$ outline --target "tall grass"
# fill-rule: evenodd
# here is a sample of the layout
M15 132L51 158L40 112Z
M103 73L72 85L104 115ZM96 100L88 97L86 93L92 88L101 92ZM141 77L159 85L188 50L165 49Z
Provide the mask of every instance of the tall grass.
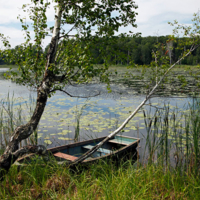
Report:
M16 99L14 97L14 93L11 97L9 93L6 98L1 100L0 103L0 148L1 150L5 148L5 147L8 143L11 136L16 127L17 127L27 122L27 118L33 113L33 107L35 102L34 98L30 96L29 99L29 103L27 102L20 103L15 103ZM36 130L33 135L29 138L23 141L25 145L26 144L37 144L37 130ZM20 146L24 145L21 141ZM25 108L25 113L24 111Z
M181 175L178 171L170 170L163 171L163 167L153 164L145 166L139 165L134 165L130 162L121 163L121 165L117 167L114 163L108 161L103 163L103 161L96 164L90 165L87 169L81 168L75 171L73 171L64 166L60 166L55 163L50 165L46 165L42 167L37 165L30 165L18 172L16 166L13 166L7 176L0 184L0 198L4 199L71 199L86 200L91 199L106 199L110 200L133 199L199 199L200 192L199 188L200 180L197 176L186 176L186 174Z
M189 111L185 112L181 112L176 109L174 109L171 113L169 108L166 104L162 110L157 109L153 114L144 111L144 118L146 129L147 136L145 137L146 141L145 150L145 154L148 158L148 163L150 164L159 162L160 165L164 167L173 166L182 170L191 171L196 174L199 174L200 162L200 102L198 99L194 99L193 104L188 106Z
M165 105L163 109L156 109L154 113L144 111L144 117L146 128L146 141L144 158L148 159L142 162L137 161L134 165L132 161L122 162L119 166L110 161L101 161L97 164L90 165L87 169L80 167L75 171L51 161L41 167L38 163L32 164L18 170L16 166L12 166L5 178L0 184L0 199L114 199L118 200L125 199L199 199L200 193L199 187L200 183L199 172L200 164L200 160L199 156L200 152L199 140L200 134L200 102L195 100L188 108L190 111L182 113L175 108L171 113L169 105ZM8 134L10 130L14 130L16 124L23 122L23 117L20 106L18 111L14 110L13 101L9 101L2 102L5 108L1 108L0 113L0 126L3 131ZM82 113L85 108L85 104L77 113L76 118L77 125L76 128L78 132ZM4 132L1 136L1 144L6 144Z

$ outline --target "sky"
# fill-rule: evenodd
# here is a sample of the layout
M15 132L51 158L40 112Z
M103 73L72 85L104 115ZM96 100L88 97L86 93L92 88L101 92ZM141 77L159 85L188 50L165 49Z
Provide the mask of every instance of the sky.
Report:
M136 20L137 28L130 27L120 28L119 33L123 32L127 32L130 30L135 33L137 32L141 32L143 36L153 36L172 35L172 27L167 23L176 20L182 24L191 24L191 19L193 18L193 14L200 9L200 4L199 0L164 0L137 0L134 2L138 5L138 9L136 9L137 14ZM0 9L0 33L2 33L6 36L10 36L9 40L12 48L21 43L24 42L24 36L21 30L21 24L17 18L18 14L24 14L21 8L22 4L30 3L30 0L0 0L1 4ZM51 27L54 22L54 9L52 8L47 12L48 21ZM45 47L50 41L50 36L44 42L43 46ZM0 44L0 48L3 46Z

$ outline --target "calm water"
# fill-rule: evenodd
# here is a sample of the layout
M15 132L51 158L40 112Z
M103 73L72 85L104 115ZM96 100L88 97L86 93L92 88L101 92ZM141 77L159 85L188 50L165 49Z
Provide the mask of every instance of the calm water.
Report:
M100 95L96 97L86 98L72 98L61 92L57 92L53 97L49 99L38 128L38 144L45 144L49 148L74 142L75 131L79 130L79 135L78 139L79 141L108 135L113 131L129 116L145 97L145 95L138 94L138 92L132 88L120 83L120 84L111 85L112 93L108 93L105 85L95 84L91 84L75 87L67 87L66 90L73 95L88 96L94 95L100 91ZM23 123L26 123L29 119L33 110L36 97L36 93L27 87L18 85L8 80L0 80L0 99L5 102L9 93L10 98L14 95L14 103L15 113L22 109L22 115ZM153 116L157 108L161 111L164 105L168 105L171 113L177 108L181 111L185 111L187 107L188 103L192 103L193 99L192 98L172 97L155 97L150 99L148 103L142 108ZM140 111L131 121L126 127L121 134L128 136L138 137L141 138L140 147L140 154L143 154L146 141L145 139L147 134L144 120L143 111ZM18 117L17 113L16 118Z

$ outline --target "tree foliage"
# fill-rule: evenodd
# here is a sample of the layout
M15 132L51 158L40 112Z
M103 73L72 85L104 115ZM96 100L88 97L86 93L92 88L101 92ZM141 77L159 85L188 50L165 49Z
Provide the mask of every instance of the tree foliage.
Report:
M108 68L108 62L109 56L106 52L106 47L109 48L109 45L113 45L116 39L114 35L121 26L126 26L130 24L135 28L135 18L136 14L135 10L137 7L133 1L129 0L117 1L119 0L108 1L110 0L102 1L75 0L77 1L56 0L55 3L61 7L62 12L57 51L55 53L55 61L51 63L50 69L54 75L65 76L65 80L62 81L62 89L67 83L68 85L70 79L79 83L84 83L91 80L94 76L98 76L103 81L108 82L106 71ZM47 57L50 52L46 54L42 51L42 42L53 29L53 27L48 27L46 13L51 3L47 1L32 1L32 4L27 5L23 5L23 10L29 13L29 17L32 22L32 28L34 31L34 38L32 38L29 30L30 26L22 16L18 17L22 24L22 28L25 33L25 42L15 48L14 52L10 49L2 51L5 61L17 64L18 66L18 73L13 72L7 77L13 79L17 82L25 85L38 87L42 81ZM99 46L98 53L103 61L103 67L99 68L94 68L93 66L96 61L91 51L100 40L104 42ZM55 90L57 86L53 85L51 89ZM66 30L66 23L70 28Z
M105 58L106 56L108 65L129 65L133 63L137 65L148 65L154 60L152 50L156 51L155 43L156 44L158 40L158 42L166 45L167 49L165 53L171 60L171 65L175 62L182 56L183 52L182 50L178 48L180 44L184 43L191 38L183 37L169 40L170 35L164 36L154 36L142 37L139 35L135 35L131 37L127 36L122 36L120 35L113 38L110 41L103 38L98 38L98 41L95 42L95 45L91 45L88 50L90 53L90 57L93 61L92 65L93 64L104 64ZM196 48L188 57L183 60L180 64L185 65L196 65L200 64L200 47ZM46 56L48 51L49 46L48 44L45 48L41 49L40 54L44 54L44 58ZM71 45L72 46L74 42L74 38L67 40L67 44L63 44L63 47ZM16 64L10 60L10 63L4 61L5 57L4 55L4 59L0 57L0 64ZM37 50L34 46L32 49L32 54L36 56L37 54ZM17 45L16 47L11 49L13 55L17 54L15 52L18 47ZM187 49L191 46L186 44L185 44L184 48ZM81 44L82 48L84 45L83 41ZM62 45L62 42L59 44Z
M21 84L37 88L37 98L35 110L28 123L20 126L15 129L3 154L0 158L0 177L4 170L8 170L14 161L20 156L27 153L28 151L42 153L44 152L44 148L40 147L26 148L19 149L19 143L30 136L37 127L46 105L48 98L58 90L64 91L66 94L71 95L64 90L65 86L73 81L79 83L85 83L89 81L94 77L99 77L100 80L108 83L108 76L107 72L108 67L107 58L104 49L100 49L104 59L103 67L96 68L93 66L94 60L91 56L91 49L101 37L105 40L105 44L109 44L115 41L115 34L121 26L131 25L135 27L135 10L137 7L132 0L71 0L55 0L55 23L54 27L48 27L46 13L51 3L43 0L31 0L31 4L23 5L23 10L28 13L29 18L33 21L31 25L34 32L34 38L31 39L30 26L23 17L18 16L22 24L22 28L25 33L25 42L17 46L14 52L9 48L9 44L6 38L2 35L0 35L6 49L1 51L6 61L13 62L18 65L18 71L7 75L7 77L12 79ZM52 37L46 56L42 50L42 42L48 34L47 27L52 33ZM65 30L66 24L71 27Z

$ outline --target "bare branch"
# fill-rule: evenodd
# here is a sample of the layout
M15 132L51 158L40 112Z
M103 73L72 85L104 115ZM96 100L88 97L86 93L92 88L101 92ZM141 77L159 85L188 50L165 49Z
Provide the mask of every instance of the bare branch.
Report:
M75 28L76 24L76 22L73 27L64 35L59 37L59 39L65 37L74 36L75 38L75 35L67 35Z
M53 89L55 90L51 90L50 93L57 91L59 91L63 92L69 96L71 97L84 98L96 97L96 96L100 95L100 92L94 95L90 96L85 96L87 97L83 96L76 96L72 95L69 93L61 89Z
M39 146L35 145L29 145L24 147L23 147L12 154L16 159L17 159L22 156L29 153L36 153L42 155L46 154L46 147L42 145L37 145Z
M87 158L95 152L106 142L111 138L113 137L121 131L128 123L138 112L149 99L163 80L170 70L182 60L189 55L192 51L196 49L197 48L193 48L194 46L193 44L192 46L187 54L186 54L175 63L169 68L166 71L159 81L153 88L146 97L131 114L128 118L127 117L123 123L122 123L120 127L119 127L109 135L106 138L96 145L91 149L81 156L75 160L71 162L71 165L75 165L81 162Z

